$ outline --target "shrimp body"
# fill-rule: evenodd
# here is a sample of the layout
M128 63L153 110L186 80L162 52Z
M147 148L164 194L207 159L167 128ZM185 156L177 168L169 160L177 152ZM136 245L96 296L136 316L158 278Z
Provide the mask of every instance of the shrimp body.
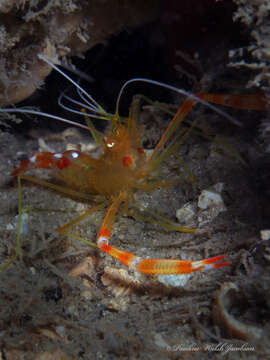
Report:
M140 127L137 122L136 109L137 99L132 102L129 118L121 120L116 111L116 115L112 116L110 130L107 136L97 137L97 141L104 151L96 158L87 153L72 150L61 153L53 153L49 152L36 154L20 164L18 168L11 174L76 197L80 199L90 199L93 194L103 198L107 209L97 237L97 246L104 252L115 258L128 267L145 274L184 274L204 270L221 268L230 265L229 261L220 262L227 255L219 255L211 258L194 261L163 259L156 259L142 258L130 253L112 246L109 243L111 231L117 214L123 205L127 214L132 215L128 210L128 205L130 201L134 200L133 193L139 189L147 191L162 186L167 186L171 183L164 183L155 177L155 171L164 160L177 149L186 134L178 130L180 126L197 101L205 101L203 99L225 105L239 103L242 95L225 96L225 97L199 93L197 97L188 98L178 110L150 156L147 157L142 147ZM24 174L28 171L37 168L50 169L55 177L65 185L56 186L52 184ZM178 226L167 220L156 222L163 226L177 231L193 233L200 233L201 229L188 228ZM67 232L68 228L77 223L95 211L95 206L84 214L58 229L61 234L75 237ZM102 117L108 116L89 94L88 96L92 103L87 102L88 109L102 115ZM254 97L256 106L263 107L256 94L248 98L247 108L251 109L251 101ZM94 133L95 129L90 123L90 131ZM160 86L161 84L145 79L143 81L155 83ZM84 90L77 85L78 89L85 95ZM54 65L48 61L56 70L61 71ZM162 84L162 86L172 89L169 85Z
M127 125L120 123L115 132L111 131L108 137L104 137L104 151L97 159L83 152L72 150L61 153L52 153L48 152L36 154L20 164L19 168L11 174L44 185L51 186L39 180L25 175L27 171L37 168L50 169L56 178L65 184L65 186L82 194L101 195L111 202L107 210L106 215L100 229L97 240L97 245L102 251L107 253L127 266L144 274L180 274L227 266L231 262L218 262L227 256L221 255L213 258L195 261L152 259L145 259L109 245L110 234L116 215L122 204L128 203L133 193L138 189L147 189L149 177L154 178L152 173L158 165L156 155L147 158L140 141L139 131L135 125L135 121L132 117ZM178 231L197 233L197 229L178 227ZM67 235L66 230L69 224L59 229L60 233ZM161 184L158 182L152 186L153 189ZM158 152L163 143L159 143L157 147Z

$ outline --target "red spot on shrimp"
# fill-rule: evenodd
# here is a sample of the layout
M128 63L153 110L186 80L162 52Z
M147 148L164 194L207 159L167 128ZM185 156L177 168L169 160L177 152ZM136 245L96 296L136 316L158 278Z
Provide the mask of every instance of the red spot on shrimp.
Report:
M60 169L66 168L66 167L70 165L70 160L67 158L63 156L62 158L56 161L56 166Z
M132 160L129 156L125 156L124 158L123 156L122 162L124 166L124 167L128 167L132 164Z

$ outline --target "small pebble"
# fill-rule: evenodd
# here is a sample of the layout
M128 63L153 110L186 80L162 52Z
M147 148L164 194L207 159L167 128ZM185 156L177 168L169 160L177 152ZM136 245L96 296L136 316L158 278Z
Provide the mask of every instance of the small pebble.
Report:
M196 218L196 213L195 206L191 203L186 203L186 204L176 211L176 216L180 224L187 226L191 226L194 225Z
M270 230L261 230L260 233L261 240L266 241L270 239Z
M158 281L163 284L169 287L184 287L187 283L192 275L190 274L179 274L175 275L159 275L158 277Z

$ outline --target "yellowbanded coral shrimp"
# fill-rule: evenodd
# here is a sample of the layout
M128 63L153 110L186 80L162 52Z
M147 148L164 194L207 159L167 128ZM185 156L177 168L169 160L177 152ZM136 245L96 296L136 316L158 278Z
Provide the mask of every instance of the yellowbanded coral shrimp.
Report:
M135 201L134 194L137 190L150 191L160 187L170 186L173 182L164 182L155 177L156 171L162 162L177 150L188 131L178 131L186 116L197 102L204 104L237 125L240 122L208 102L239 108L264 110L267 106L263 95L228 95L198 94L194 95L172 86L157 81L141 78L132 79L126 82L121 89L117 99L115 114L109 114L78 84L49 59L42 55L39 57L64 76L75 86L82 101L78 101L64 94L59 97L59 104L73 113L83 115L87 121L87 126L75 123L67 119L29 109L1 109L2 112L15 112L28 113L48 117L82 127L90 132L98 146L102 148L102 152L97 158L88 153L75 150L69 150L62 153L44 152L35 154L21 163L17 169L13 171L12 175L55 190L61 193L69 195L78 200L86 200L90 202L96 195L102 202L57 230L63 235L78 238L67 231L72 226L78 223L101 208L106 208L106 213L98 233L96 244L87 242L118 260L129 268L144 274L185 274L203 270L222 268L229 265L231 261L221 261L228 256L224 254L215 256L211 258L194 261L140 257L126 251L117 248L109 244L111 232L117 215L122 208L126 214L134 216L129 207ZM122 94L126 87L133 82L141 82L163 87L186 96L187 99L178 110L151 154L147 156L143 148L141 137L141 130L138 119L138 98L134 97L128 118L119 117L119 105ZM152 222L171 230L196 234L202 233L203 229L181 227L158 215ZM62 185L58 185L27 175L27 172L39 168L50 170L53 175ZM110 131L105 135L95 129L91 118L110 120ZM66 105L67 102L73 106L78 106L78 109Z

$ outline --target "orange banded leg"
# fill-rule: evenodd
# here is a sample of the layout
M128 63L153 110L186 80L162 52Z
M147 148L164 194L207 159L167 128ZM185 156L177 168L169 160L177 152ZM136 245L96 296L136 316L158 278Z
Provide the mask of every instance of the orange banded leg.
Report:
M218 262L226 257L226 255L222 255L207 259L196 261L170 260L162 259L144 259L133 254L109 245L109 241L111 229L116 213L118 210L121 203L126 199L121 193L108 209L104 220L99 232L97 243L98 247L104 252L115 258L125 265L136 271L146 274L186 274L197 271L221 268L229 265L230 261Z
M194 95L201 99L214 104L226 106L231 107L236 109L251 110L268 110L269 105L265 94L239 94L235 95L225 94L217 94L197 93ZM180 107L159 141L154 150L150 158L149 165L150 166L152 160L153 163L163 150L165 145L171 140L172 136L179 127L184 120L186 116L192 109L196 103L195 99L188 98Z
M249 110L262 110L264 111L268 110L268 104L267 97L263 94L209 94L197 93L196 96L206 101L214 103L219 105L231 107L236 109Z
M144 259L133 254L125 251L120 250L107 244L104 242L101 244L99 244L100 249L118 260L125 265L129 267L133 270L138 271L144 274L148 274L152 275L157 274L161 275L174 274L186 274L197 271L215 269L227 266L231 264L231 261L218 262L223 259L228 255L222 255L207 259L196 261L173 260L161 259Z
M104 251L102 248L103 245L108 245L111 231L115 216L122 202L126 201L126 194L122 192L121 192L117 198L113 200L112 204L111 204L107 210L107 211L106 215L104 219L98 235L97 242L98 247L102 249Z

